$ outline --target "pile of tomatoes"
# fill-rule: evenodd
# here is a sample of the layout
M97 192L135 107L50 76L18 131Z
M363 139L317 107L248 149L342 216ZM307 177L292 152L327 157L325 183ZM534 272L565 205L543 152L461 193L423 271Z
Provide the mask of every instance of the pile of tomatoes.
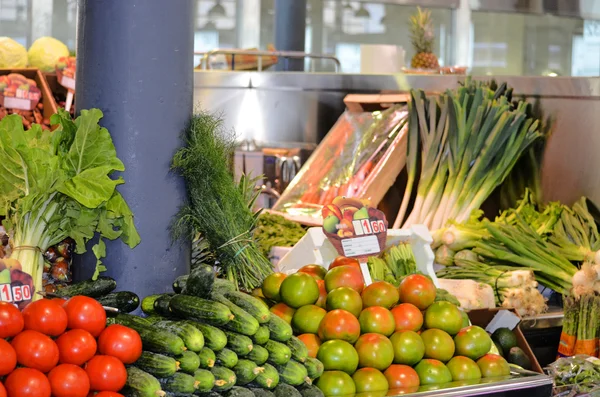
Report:
M94 299L83 296L77 296L68 300L56 299L44 299L31 303L21 313L14 305L0 301L0 378L0 397L117 397L122 396L118 393L125 385L127 378L125 364L131 364L139 358L142 352L142 342L138 333L130 328L119 325L106 326L106 314L102 306Z

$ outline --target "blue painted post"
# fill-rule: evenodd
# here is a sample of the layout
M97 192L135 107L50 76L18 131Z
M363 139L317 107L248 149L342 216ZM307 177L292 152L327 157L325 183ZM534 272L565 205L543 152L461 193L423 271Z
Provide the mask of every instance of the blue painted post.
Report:
M193 0L80 0L78 12L77 74L76 109L99 108L105 113L100 123L111 132L119 156L124 162L126 184L118 187L135 214L135 222L142 239L141 244L132 251L120 241L107 242L106 274L116 279L120 289L133 291L141 296L168 291L173 280L189 270L190 246L171 244L168 228L173 216L185 199L185 188L182 180L169 172L172 155L180 145L180 136L190 119L193 109ZM94 265L93 255L87 255L75 270L77 279L90 278Z
M275 0L275 46L277 50L284 51L305 51L306 12L307 4L307 0ZM285 71L304 71L304 59L281 59L276 66L276 70Z

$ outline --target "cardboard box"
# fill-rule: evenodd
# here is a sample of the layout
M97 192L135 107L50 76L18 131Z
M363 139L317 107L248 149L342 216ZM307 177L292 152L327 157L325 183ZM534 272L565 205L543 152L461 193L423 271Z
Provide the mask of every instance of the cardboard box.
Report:
M42 94L41 102L44 106L43 113L43 118L49 120L52 115L56 113L57 109L56 103L48 84L45 78L39 69L31 68L24 69L0 69L0 75L6 75L12 73L18 73L26 77L35 81Z
M485 328L492 320L497 313L502 310L509 310L520 318L514 309L493 308L495 309L487 309L473 310L468 312L469 317L472 324ZM527 342L522 331L521 330L518 324L513 330L513 331L517 338L518 347L520 347L531 360L532 370L539 373L544 374L544 372L533 352Z

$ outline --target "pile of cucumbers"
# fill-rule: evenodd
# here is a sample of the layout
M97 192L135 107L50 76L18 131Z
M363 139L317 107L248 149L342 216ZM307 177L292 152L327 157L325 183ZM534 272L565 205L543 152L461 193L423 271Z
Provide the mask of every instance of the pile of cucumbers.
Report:
M130 313L136 310L140 305L140 298L135 293L128 291L122 291L114 292L117 286L116 281L109 277L101 276L94 280L86 280L62 287L56 290L53 294L59 297L68 299L68 298L79 295L87 296L95 299L104 306L118 309L122 313Z
M148 317L138 317L130 314L120 313L108 318L108 323L125 325L138 331L142 339L144 351L140 359L128 368L128 379L126 387L121 393L127 396L144 397L197 395L211 397L221 396L236 397L320 397L324 394L311 382L323 373L323 363L308 356L308 351L304 343L295 337L289 324L277 316L271 314L266 304L259 299L238 291L233 283L216 277L213 267L209 265L201 265L194 268L190 275L178 278L173 285L174 293L148 296L141 301L142 310Z

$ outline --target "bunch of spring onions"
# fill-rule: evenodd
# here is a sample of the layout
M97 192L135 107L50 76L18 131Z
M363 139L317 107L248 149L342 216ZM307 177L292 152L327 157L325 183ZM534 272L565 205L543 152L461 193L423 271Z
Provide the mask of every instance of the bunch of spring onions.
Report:
M370 274L373 280L382 281L386 281L397 286L405 275L417 273L416 262L410 243L403 242L388 249L379 257L369 257L367 264L368 264Z
M491 266L476 260L459 258L455 258L455 266L443 268L436 273L438 277L449 279L464 279L477 281L491 286L494 291L496 299L496 305L508 308L515 308L520 315L533 316L543 313L547 308L546 303L544 298L537 288L538 284L535 278L534 273L530 270L515 270L511 267Z
M408 227L414 224L425 224L431 231L445 226L448 220L452 219L460 223L468 220L471 215L505 179L521 156L535 140L541 137L538 120L528 116L528 104L520 101L516 106L511 103L511 89L504 84L496 88L479 82L468 80L464 86L454 91L447 91L444 95L427 97L423 91L412 91L409 112L409 127L407 159L408 183L394 227ZM416 184L416 198L410 214L405 216Z

